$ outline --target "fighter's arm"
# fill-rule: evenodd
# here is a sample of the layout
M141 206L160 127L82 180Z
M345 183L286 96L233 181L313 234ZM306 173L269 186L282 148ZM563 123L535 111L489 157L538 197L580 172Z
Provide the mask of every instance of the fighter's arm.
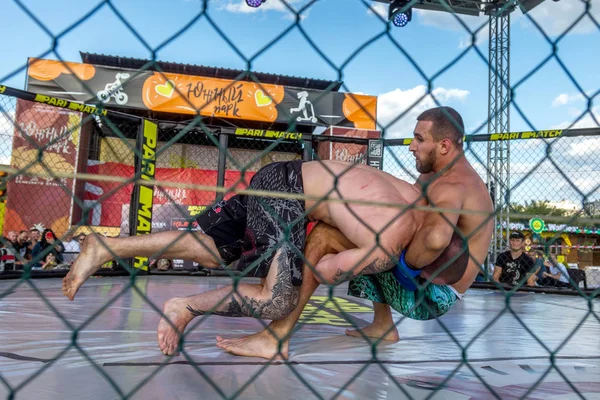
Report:
M399 251L386 251L379 247L373 247L371 246L346 250L334 255L330 254L325 256L317 263L316 268L315 277L318 282L324 284L337 284L354 278L359 275L368 274L373 274L389 270L396 265L399 255Z
M411 243L407 250L406 257L407 262L414 268L420 269L430 264L438 258L450 242L459 218L459 214L451 212L432 212L426 213L423 225L417 230ZM427 191L427 197L429 204L435 207L445 209L462 209L464 204L464 190L461 185L446 183L440 183L435 186L435 190L431 190Z

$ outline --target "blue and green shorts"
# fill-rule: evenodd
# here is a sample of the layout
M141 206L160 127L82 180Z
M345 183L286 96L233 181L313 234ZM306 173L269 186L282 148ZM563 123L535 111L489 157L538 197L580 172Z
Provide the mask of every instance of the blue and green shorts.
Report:
M444 315L458 300L458 296L449 286L429 284L421 290L409 291L401 286L391 271L387 271L376 274L359 276L349 282L348 294L354 297L362 298L388 305L406 317L417 320L430 320Z

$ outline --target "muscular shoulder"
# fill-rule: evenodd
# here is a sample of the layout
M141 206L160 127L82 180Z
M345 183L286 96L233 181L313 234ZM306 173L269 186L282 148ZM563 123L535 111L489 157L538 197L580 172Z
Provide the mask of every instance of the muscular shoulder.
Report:
M464 198L466 190L466 186L463 182L452 180L448 180L440 178L428 184L423 185L421 189L421 194L430 202L436 203L437 202L442 202L461 203Z

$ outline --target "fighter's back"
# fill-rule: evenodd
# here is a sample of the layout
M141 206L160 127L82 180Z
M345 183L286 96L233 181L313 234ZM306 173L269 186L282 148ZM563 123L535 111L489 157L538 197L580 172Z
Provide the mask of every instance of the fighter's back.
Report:
M412 184L398 179L384 172L365 165L328 160L304 163L303 168L304 193L309 197L326 198L334 201L325 202L307 201L306 207L312 220L320 220L338 228L351 241L358 246L376 241L375 234L383 232L383 242L387 236L393 238L395 243L406 247L416 228L418 215L414 212L406 212L402 206L409 206L416 201L418 205L426 204L420 199L420 193ZM341 203L340 199L374 203L384 203L398 205L401 207L377 206L373 204Z

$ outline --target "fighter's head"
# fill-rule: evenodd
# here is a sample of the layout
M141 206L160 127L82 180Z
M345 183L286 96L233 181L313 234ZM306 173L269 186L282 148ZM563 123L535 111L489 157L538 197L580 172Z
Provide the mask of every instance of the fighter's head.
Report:
M436 172L450 163L457 155L463 151L463 146L464 126L462 118L458 112L450 107L438 107L426 111L420 114L417 119L417 123L414 132L414 139L411 143L409 149L414 155L416 159L416 167L419 172L425 174L431 172Z

